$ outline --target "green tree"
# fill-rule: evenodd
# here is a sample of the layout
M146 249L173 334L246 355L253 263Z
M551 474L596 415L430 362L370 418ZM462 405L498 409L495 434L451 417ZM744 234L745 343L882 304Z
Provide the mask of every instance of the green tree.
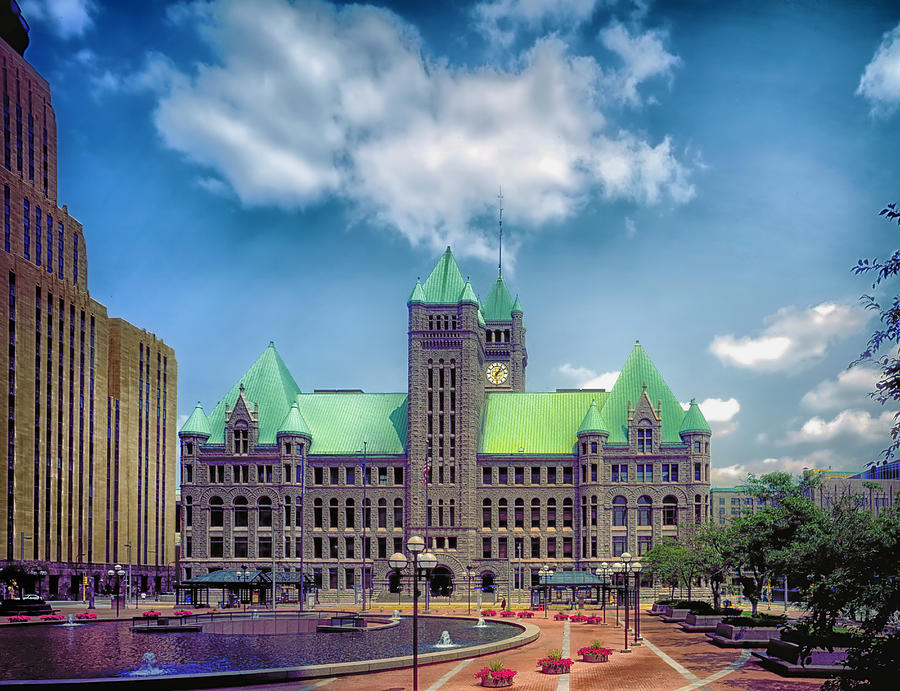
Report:
M733 570L735 565L734 550L734 541L731 528L711 522L707 522L699 527L689 538L689 546L697 555L699 564L698 571L710 583L716 610L720 607L720 591L728 576Z
M647 552L642 558L649 566L655 577L670 585L672 595L676 586L687 587L687 598L691 599L693 583L700 576L701 562L700 555L687 544L672 538L667 538Z
M900 297L890 290L885 298L879 298L877 292L900 273L900 250L895 250L887 259L860 259L851 270L857 275L870 275L874 277L871 286L871 293L862 295L860 301L865 308L878 314L880 325L870 336L866 348L850 366L865 362L876 362L881 372L875 390L869 395L883 405L891 402L895 410L900 399L900 358L897 353L900 342ZM883 461L892 460L900 444L900 412L895 412L888 446L882 452ZM890 222L896 221L900 226L900 212L892 202L879 213Z

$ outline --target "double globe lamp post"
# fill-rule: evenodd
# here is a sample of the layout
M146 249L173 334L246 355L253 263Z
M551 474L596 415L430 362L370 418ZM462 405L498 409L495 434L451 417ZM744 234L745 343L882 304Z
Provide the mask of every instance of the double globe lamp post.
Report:
M545 619L548 618L548 611L551 599L550 580L555 572L553 568L551 568L547 565L542 565L538 571L539 578L544 585L545 585L544 608Z
M620 651L626 653L631 652L628 640L630 604L629 601L629 582L631 573L635 574L636 583L634 591L635 595L635 618L634 641L634 645L640 645L639 638L639 585L640 573L642 569L640 562L634 561L631 554L626 552L621 555L621 562L616 563L613 567L616 572L624 574L624 592L625 626L624 630L625 638L625 648Z
M115 591L114 589L116 604L116 616L118 619L119 613L120 586L121 578L126 575L126 573L122 566L117 564L113 569L108 570L107 574L110 580L115 576Z
M425 540L419 536L411 536L407 542L407 549L412 556L413 566L412 576L413 582L413 691L418 691L418 627L419 569L431 570L437 566L437 558L431 551L425 552ZM399 574L409 563L407 558L402 552L395 552L389 559L389 565Z

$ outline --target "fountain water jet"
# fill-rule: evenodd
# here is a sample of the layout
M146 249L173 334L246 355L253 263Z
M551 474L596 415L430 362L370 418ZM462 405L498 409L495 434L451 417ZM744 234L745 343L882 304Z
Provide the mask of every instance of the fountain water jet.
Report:
M145 676L160 675L166 672L158 666L155 654L151 652L147 652L142 656L141 665L137 670L129 673L129 676Z
M64 623L58 625L60 626L67 627L71 627L82 626L82 624L75 621L75 615L71 613L67 615L67 621Z
M486 628L489 626L485 623L485 619L483 617L479 617L477 622L474 626L473 628Z
M436 648L443 649L457 647L457 645L452 642L449 632L445 629L441 634L438 643L434 645Z

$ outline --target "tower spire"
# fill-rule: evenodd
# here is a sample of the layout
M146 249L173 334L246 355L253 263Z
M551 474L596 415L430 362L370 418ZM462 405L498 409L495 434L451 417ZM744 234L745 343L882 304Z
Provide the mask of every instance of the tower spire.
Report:
M502 210L503 212L502 203L502 185L500 185L498 197L499 207L498 221L499 229L499 251L498 272L498 276L502 276Z

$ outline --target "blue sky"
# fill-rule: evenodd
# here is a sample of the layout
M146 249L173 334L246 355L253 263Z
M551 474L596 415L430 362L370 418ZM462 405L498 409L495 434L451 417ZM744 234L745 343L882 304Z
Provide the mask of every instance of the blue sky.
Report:
M895 3L619 2L612 0L505 0L363 5L295 0L118 3L97 0L22 0L33 40L25 55L50 82L59 130L59 198L83 224L90 262L89 289L110 311L162 336L177 351L181 419L201 400L208 412L272 339L303 389L348 387L399 392L406 388L406 299L418 276L426 276L447 243L483 297L497 274L496 195L502 183L504 199L504 276L524 306L529 348L528 390L610 385L638 338L681 401L696 397L714 429L715 483L732 485L750 471L861 467L885 445L891 414L866 399L874 375L846 366L862 349L874 322L856 303L869 284L849 272L858 257L884 255L896 246L896 230L876 217L886 203L900 200L900 8Z

